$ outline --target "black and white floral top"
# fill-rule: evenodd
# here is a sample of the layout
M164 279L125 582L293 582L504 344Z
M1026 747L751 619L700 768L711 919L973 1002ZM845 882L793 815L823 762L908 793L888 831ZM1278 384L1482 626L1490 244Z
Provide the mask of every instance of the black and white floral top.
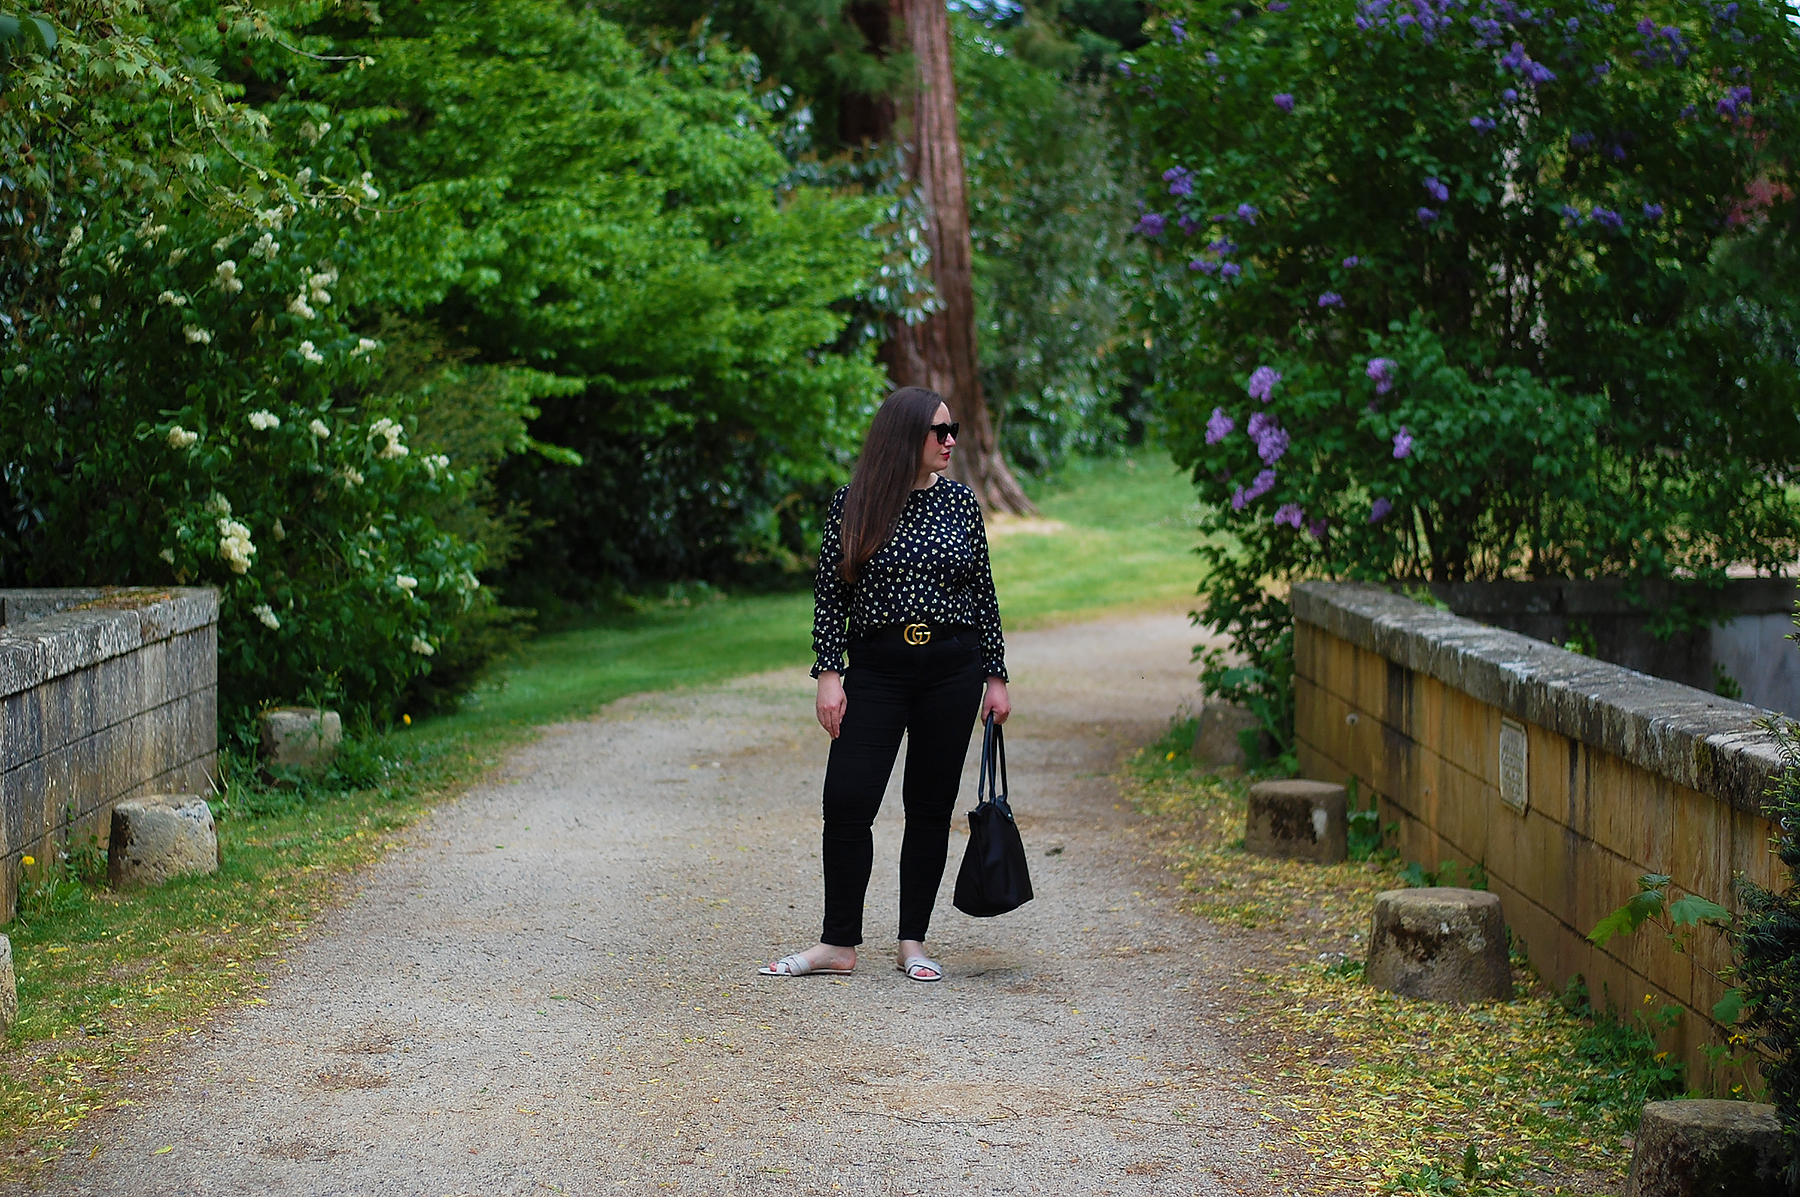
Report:
M840 572L842 515L848 487L839 489L829 506L820 551L815 586L814 677L825 671L844 671L847 645L859 632L917 621L974 626L979 632L986 674L1005 679L1004 642L981 509L970 487L941 476L932 486L911 491L893 535L862 567L856 585L846 584Z

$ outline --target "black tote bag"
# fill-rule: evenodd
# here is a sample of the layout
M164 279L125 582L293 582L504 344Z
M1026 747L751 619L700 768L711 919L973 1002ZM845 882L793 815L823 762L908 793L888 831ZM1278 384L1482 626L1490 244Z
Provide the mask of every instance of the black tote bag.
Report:
M978 777L977 806L969 813L970 837L956 882L953 901L956 909L974 917L991 917L1008 913L1034 898L1023 843L1008 802L1008 786L1002 729L988 716Z

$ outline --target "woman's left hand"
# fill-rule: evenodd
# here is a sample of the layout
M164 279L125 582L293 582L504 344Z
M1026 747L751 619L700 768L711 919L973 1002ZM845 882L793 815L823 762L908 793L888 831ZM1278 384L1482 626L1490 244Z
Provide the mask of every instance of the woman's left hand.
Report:
M977 723L985 724L988 715L992 713L996 724L1004 724L1010 714L1011 708L1010 699L1006 682L1002 678L990 676L988 680Z

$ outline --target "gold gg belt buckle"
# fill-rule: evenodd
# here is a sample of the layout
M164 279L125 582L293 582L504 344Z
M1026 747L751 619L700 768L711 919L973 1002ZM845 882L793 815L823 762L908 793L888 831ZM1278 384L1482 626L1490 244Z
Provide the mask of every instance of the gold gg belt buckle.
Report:
M915 623L903 626L903 639L910 645L919 646L928 643L931 638L931 629L926 623Z

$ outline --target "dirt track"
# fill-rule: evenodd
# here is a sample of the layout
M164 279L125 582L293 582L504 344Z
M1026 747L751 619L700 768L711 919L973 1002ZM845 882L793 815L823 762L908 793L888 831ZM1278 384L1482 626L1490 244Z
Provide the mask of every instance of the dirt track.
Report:
M1181 617L1151 617L1012 636L1015 717L1008 727L1013 789L1040 900L1001 920L971 921L949 908L948 893L963 841L960 826L930 945L949 971L942 985L913 984L892 970L891 941L872 937L854 978L769 981L753 975L757 963L815 941L818 927L818 790L826 748L803 671L616 703L593 721L553 727L484 786L429 817L298 950L262 1006L231 1013L184 1052L156 1097L92 1124L48 1179L50 1192L125 1194L921 1193L1211 1194L1268 1192L1272 1155L1214 1002L1229 1003L1226 956L1205 923L1177 912L1107 776L1125 750L1154 736L1193 687L1192 630ZM894 790L878 824L870 933L892 934L900 813Z

